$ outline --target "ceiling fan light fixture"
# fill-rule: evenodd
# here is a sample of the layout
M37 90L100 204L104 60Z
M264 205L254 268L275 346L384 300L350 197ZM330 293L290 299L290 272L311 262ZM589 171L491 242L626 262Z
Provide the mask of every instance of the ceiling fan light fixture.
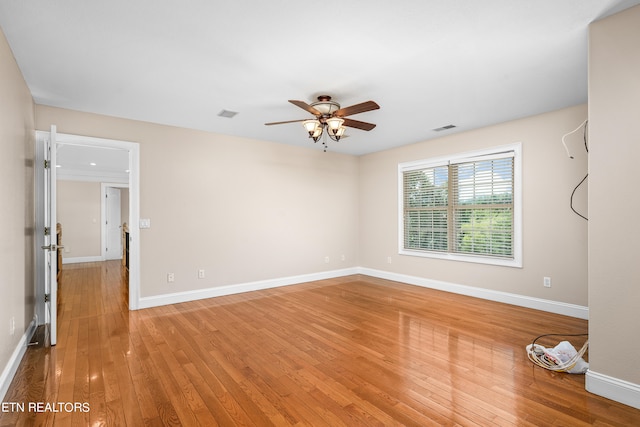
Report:
M343 125L344 121L344 119L337 117L332 117L328 119L327 118L326 122L329 128L335 136L339 128Z
M324 116L330 116L336 111L340 109L340 104L334 101L331 101L331 96L326 95L318 96L318 101L311 104L311 106L318 111Z
M314 142L317 142L320 138L322 136L324 127L322 126L318 126L313 133L309 137L313 139Z
M334 130L330 130L326 133L328 133L331 140L338 142L344 134L346 130L346 127L342 126L341 125L338 129Z
M321 131L320 121L314 119L309 119L311 120L306 120L302 123L304 127L309 134L310 137L312 137L319 127L320 131Z
M374 124L351 119L343 119L345 117L373 110L380 109L379 105L373 101L368 101L342 108L337 102L331 100L331 96L325 95L317 96L318 101L310 104L299 100L289 100L290 103L312 114L316 118L305 120L294 120L266 123L264 125L276 125L297 122L301 122L307 133L309 138L316 142L322 139L322 143L325 152L327 148L327 141L331 140L336 142L345 136L346 127L356 128L362 130L369 131L377 126Z

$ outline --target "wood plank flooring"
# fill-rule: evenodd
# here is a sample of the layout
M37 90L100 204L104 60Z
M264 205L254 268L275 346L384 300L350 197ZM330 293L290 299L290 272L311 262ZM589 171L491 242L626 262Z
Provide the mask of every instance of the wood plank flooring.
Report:
M189 426L413 426L450 425L623 426L640 425L640 411L584 391L584 376L548 372L528 362L524 348L536 336L546 333L586 333L587 321L367 277L353 276L131 312L127 308L126 285L119 261L64 266L61 286L58 345L53 348L29 348L4 401L23 403L26 411L0 412L0 426L28 425ZM58 405L58 411L29 412L28 402ZM89 405L71 412L64 403ZM584 339L570 338L576 348L582 345ZM551 346L561 339L539 342Z

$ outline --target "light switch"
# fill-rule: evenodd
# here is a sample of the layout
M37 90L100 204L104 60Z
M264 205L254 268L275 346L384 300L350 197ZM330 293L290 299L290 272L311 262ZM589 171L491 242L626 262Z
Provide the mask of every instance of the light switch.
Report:
M150 223L150 219L140 219L139 222L139 228L142 229L149 228L151 227Z

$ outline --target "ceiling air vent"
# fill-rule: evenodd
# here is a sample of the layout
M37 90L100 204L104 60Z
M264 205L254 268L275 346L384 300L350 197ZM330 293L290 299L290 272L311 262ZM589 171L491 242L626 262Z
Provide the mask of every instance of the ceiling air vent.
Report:
M232 118L239 113L238 112L222 109L218 114L218 116L228 118Z
M433 129L433 131L439 132L442 131L451 129L456 127L456 125L455 125L449 124L451 125L448 125Z

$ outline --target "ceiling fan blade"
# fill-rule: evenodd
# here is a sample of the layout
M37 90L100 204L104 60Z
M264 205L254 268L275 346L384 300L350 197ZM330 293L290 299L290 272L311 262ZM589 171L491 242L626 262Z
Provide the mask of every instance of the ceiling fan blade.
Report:
M322 113L308 104L303 101L293 100L289 100L289 102L301 108L317 117L322 115Z
M271 125L275 125L291 123L298 122L302 122L308 119L300 119L298 120L294 120L286 121L274 122L266 123L264 124L268 126Z
M369 123L351 119L345 118L347 119L344 119L343 125L346 126L355 128L367 131L369 131L375 128L376 124Z
M343 117L351 115L365 112L378 109L380 108L378 104L373 101L366 101L366 102L339 109L334 114L334 116L339 117Z

